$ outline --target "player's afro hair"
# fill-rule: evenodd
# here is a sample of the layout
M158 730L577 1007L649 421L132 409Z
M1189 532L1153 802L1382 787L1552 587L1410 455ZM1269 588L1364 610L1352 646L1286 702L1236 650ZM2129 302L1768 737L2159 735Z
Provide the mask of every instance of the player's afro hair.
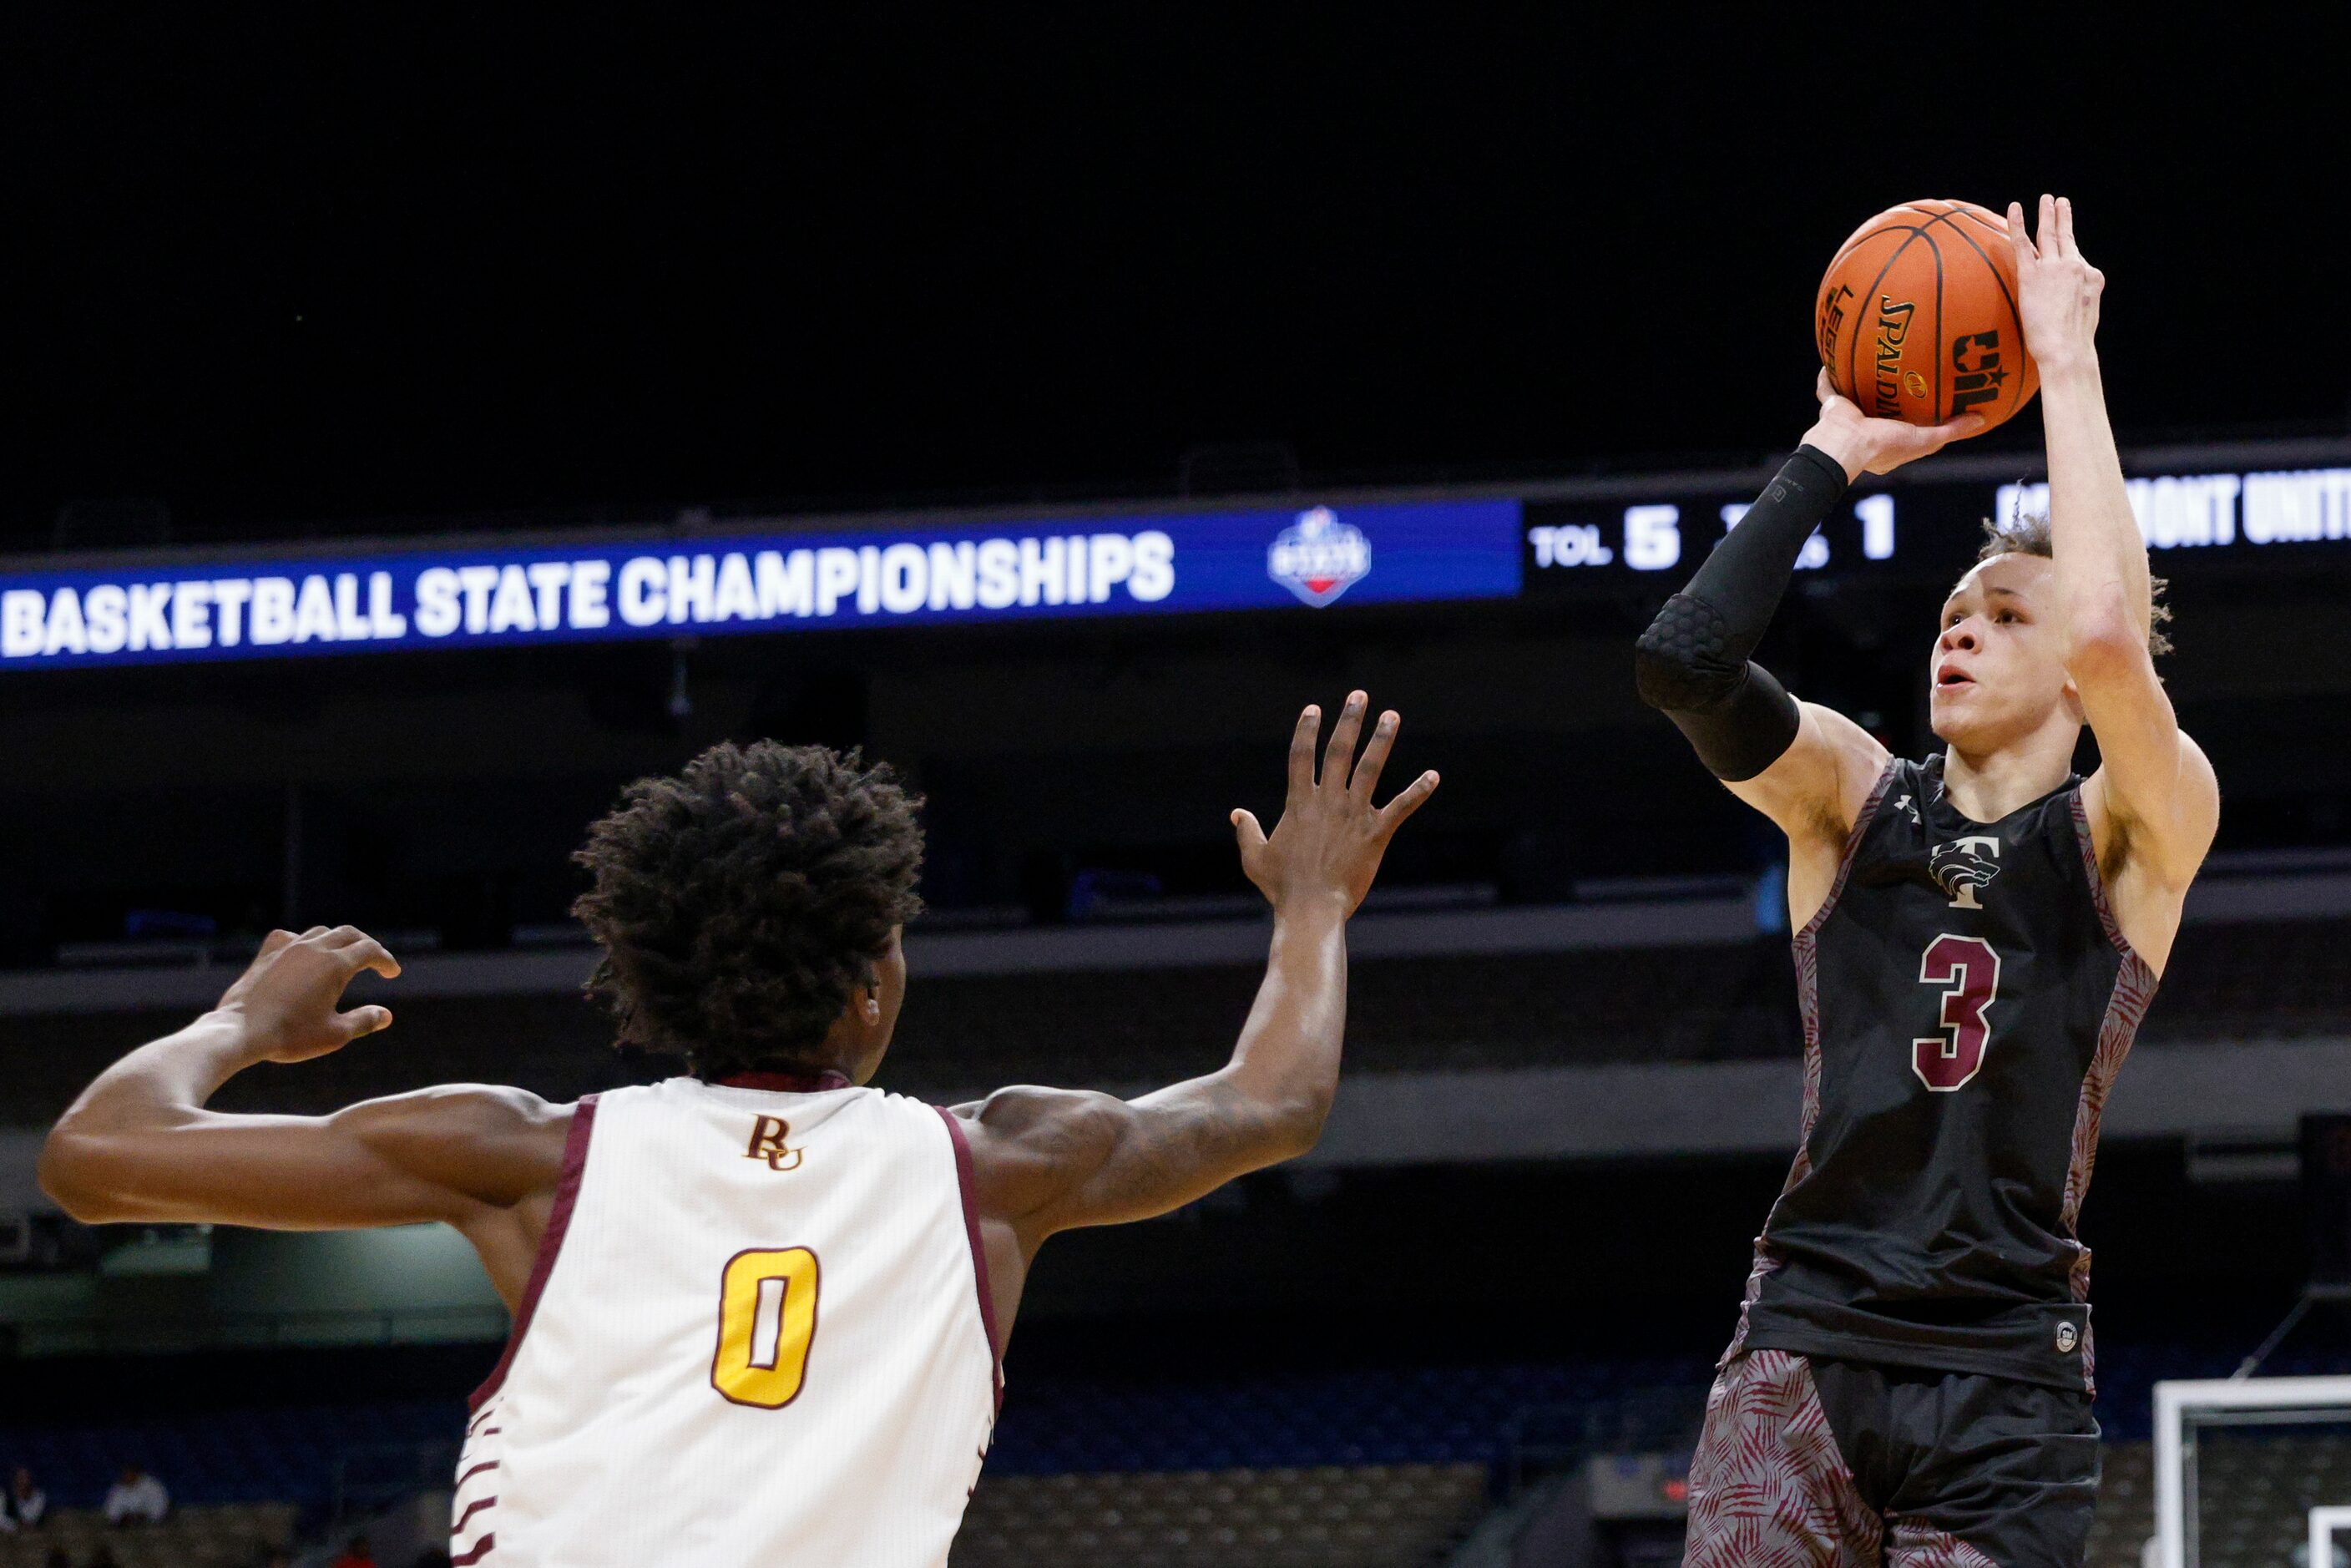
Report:
M1987 519L1983 524L1986 538L1977 558L1980 562L2004 554L2020 553L2054 559L2053 542L2049 517L2043 515L2021 515L2004 524ZM2171 609L2162 601L2168 580L2158 577L2151 580L2151 612L2148 645L2150 654L2159 656L2172 652L2172 643L2163 628L2172 618Z
M763 742L717 745L693 759L678 777L641 779L626 788L619 809L594 824L575 860L590 871L593 885L571 907L605 952L586 988L616 1015L619 1044L685 1056L690 1072L709 1080L747 1069L814 1071L827 1066L816 1051L856 989L870 983L893 928L920 912L914 887L922 858L919 804L885 764L866 765L859 753Z

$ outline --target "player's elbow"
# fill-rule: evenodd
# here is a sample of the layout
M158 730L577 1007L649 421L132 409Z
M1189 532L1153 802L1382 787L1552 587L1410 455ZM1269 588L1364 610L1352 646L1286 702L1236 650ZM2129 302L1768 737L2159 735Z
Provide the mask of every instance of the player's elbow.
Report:
M1330 1112L1332 1095L1326 1092L1289 1099L1268 1107L1260 1142L1267 1164L1280 1163L1307 1154L1318 1144Z
M1708 608L1684 595L1676 595L1635 643L1635 688L1646 706L1666 712L1703 710L1718 706L1734 693L1746 664L1726 658L1716 623L1720 620Z
M2065 667L2078 688L2095 688L2142 678L2150 660L2147 634L2120 607L2074 617L2067 640Z
M112 1164L105 1140L61 1123L45 1140L37 1163L37 1178L41 1190L70 1218L83 1224L107 1223L129 1218L121 1212L110 1173Z

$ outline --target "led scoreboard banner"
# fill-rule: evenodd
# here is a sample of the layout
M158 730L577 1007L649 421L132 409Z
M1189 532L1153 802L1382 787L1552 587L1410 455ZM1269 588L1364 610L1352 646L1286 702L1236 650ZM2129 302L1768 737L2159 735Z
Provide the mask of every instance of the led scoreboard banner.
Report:
M1050 617L1133 615L1514 597L1521 589L1520 502L1478 499L935 528L832 534L743 532L580 546L536 544L0 574L0 669L787 632L828 627L998 622Z
M1761 478L1748 472L1531 486L1516 496L1311 504L1221 512L1061 517L1015 525L968 520L819 534L747 522L725 529L570 544L548 539L396 549L381 546L288 556L0 570L0 670L791 632L818 629L1286 610L1293 614L1347 605L1476 601L1638 591L1664 598L1740 520ZM2130 478L2130 501L2163 572L2351 565L2351 467L2214 465ZM1982 519L2046 511L2046 485L1988 482L1982 459L1848 493L1802 551L1801 572L1907 580L1954 576L1976 555Z
M2327 558L2351 566L2351 466L2147 476L2126 481L2140 529L2164 573L2195 570L2186 559L2257 571ZM1661 596L1681 582L1744 515L1754 489L1734 487L1699 484L1633 500L1528 499L1525 515L1525 567L1529 594L1549 596L1651 578ZM1925 479L1887 488L1855 488L1806 543L1797 570L1843 576L1955 575L1976 557L1985 520L2047 514L2047 484Z

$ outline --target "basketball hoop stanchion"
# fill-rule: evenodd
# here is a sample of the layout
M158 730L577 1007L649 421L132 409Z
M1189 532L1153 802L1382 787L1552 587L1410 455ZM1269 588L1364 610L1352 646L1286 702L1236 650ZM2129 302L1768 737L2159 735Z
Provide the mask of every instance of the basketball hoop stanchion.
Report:
M2324 1420L2351 1420L2351 1375L2162 1381L2155 1385L2157 1568L2198 1568L2196 1522L2189 1506L2196 1447L2189 1425L2209 1420L2233 1425L2284 1425ZM2351 1510L2319 1509L2311 1514L2313 1543L2321 1541L2319 1515L2332 1512L2351 1524ZM2327 1568L2325 1558L2314 1555L2310 1568Z

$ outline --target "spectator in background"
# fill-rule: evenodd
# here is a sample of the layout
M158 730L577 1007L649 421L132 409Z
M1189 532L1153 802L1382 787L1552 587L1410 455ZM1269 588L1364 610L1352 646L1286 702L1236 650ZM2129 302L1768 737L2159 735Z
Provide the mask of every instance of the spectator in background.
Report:
M348 1543L341 1553L334 1562L331 1568L376 1568L368 1538L364 1535L355 1535Z
M28 1469L20 1466L16 1468L5 1495L0 1497L0 1533L37 1528L47 1512L47 1495L36 1483Z
M135 1523L160 1524L170 1511L169 1493L161 1481L135 1465L126 1466L118 1482L110 1489L104 1501L104 1512L110 1525L120 1526Z

